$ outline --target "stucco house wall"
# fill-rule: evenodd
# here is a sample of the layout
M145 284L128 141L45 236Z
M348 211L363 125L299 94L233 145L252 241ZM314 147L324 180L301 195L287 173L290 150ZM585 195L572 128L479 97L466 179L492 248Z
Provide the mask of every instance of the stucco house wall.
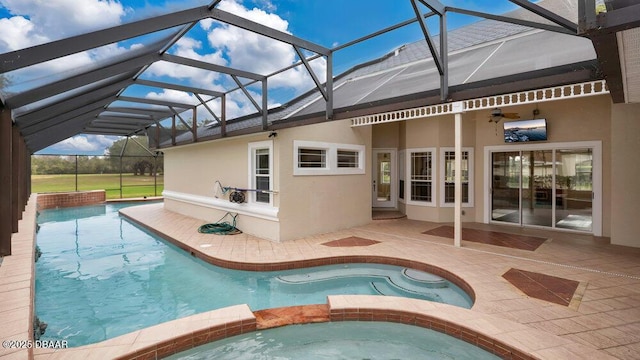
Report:
M274 195L273 206L231 203L228 199L228 193L224 195L216 181L226 187L248 188L249 174L248 143L268 140L268 134L256 134L256 135L225 139L163 149L165 153L165 185L164 196L166 209L190 216L208 222L217 222L228 212L239 214L237 218L237 227L246 233L276 241L280 240L280 224L277 217L279 202L278 194ZM277 189L277 174L274 174L274 188ZM228 216L225 220L232 221ZM276 161L273 167L277 167Z
M285 241L319 233L328 232L369 223L371 219L371 195L369 189L370 175L369 168L371 141L371 130L366 128L351 129L349 121L341 120L278 130L276 136L269 137L270 132L260 133L255 135L224 139L165 149L165 208L212 223L217 221L228 212L238 213L237 227L248 234L275 241ZM294 144L296 140L356 145L364 145L364 170L362 174L346 175L294 175ZM249 163L249 143L271 143L273 162L272 173L273 177L272 190L276 190L272 205L252 203L237 204L229 202L228 195L221 192L216 180L225 187L250 188Z
M370 171L371 155L371 128L351 128L349 120L340 120L279 130L275 141L280 151L280 208L279 217L281 225L281 240L289 240L315 234L323 233L365 224L371 221L371 175ZM294 175L294 140L346 144L365 145L364 173L353 175Z

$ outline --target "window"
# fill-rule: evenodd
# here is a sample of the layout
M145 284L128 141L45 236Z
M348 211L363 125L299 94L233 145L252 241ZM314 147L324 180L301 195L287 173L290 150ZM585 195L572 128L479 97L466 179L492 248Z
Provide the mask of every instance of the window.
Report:
M433 205L434 200L433 181L433 175L435 167L434 149L407 149L407 155L409 187L409 192L408 197L409 203L416 205Z
M294 156L293 175L332 175L355 174L365 174L364 164L365 145L343 144L294 140Z
M441 154L441 160L442 166L441 171L443 179L441 190L442 195L441 206L453 206L455 199L455 151L451 148L443 148ZM462 204L469 207L473 205L473 193L472 188L473 180L473 148L462 148L462 155L461 173L462 179Z
M250 159L249 163L250 169L249 169L251 189L270 191L272 186L272 172L273 167L272 150L272 141L261 142L249 143L249 153ZM250 202L266 204L272 204L272 198L271 193L267 192L251 191L247 194Z
M359 168L359 155L358 151L342 150L339 149L337 152L337 157L338 161L337 162L338 168Z
M298 167L303 168L327 168L326 157L326 149L316 149L302 148L298 148Z

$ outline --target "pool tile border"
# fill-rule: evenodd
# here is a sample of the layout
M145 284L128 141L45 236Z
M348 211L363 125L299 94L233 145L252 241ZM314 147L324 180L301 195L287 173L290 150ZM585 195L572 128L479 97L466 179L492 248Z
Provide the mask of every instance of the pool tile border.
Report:
M567 351L576 358L615 359L603 352L585 347L577 347L568 340L504 319L445 304L426 302L414 299L365 295L336 295L326 297L330 322L345 321L380 321L407 324L434 330L454 337L483 349L503 359L521 360L566 358ZM257 325L256 316L246 305L236 305L167 322L94 344L71 349L53 350L36 349L35 359L54 360L72 358L111 358L119 360L136 360L159 359L215 341L260 330ZM541 341L554 346L539 347Z

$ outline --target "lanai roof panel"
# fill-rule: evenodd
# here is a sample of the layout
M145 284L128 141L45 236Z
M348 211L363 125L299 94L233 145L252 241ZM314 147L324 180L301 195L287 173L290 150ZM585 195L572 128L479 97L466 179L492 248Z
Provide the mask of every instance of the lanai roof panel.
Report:
M370 75L358 78L354 80L347 79L339 84L334 90L334 108L341 108L351 106L361 102L363 97L379 88L384 87L387 82L402 72L405 68L398 68L393 70ZM325 111L326 105L324 99L318 94L315 101L301 109L296 115L307 115Z
M504 42L492 57L487 60L469 80L469 82L486 80L502 76L510 75L549 68L596 59L596 55L591 42L587 39L561 34L540 31L524 36L515 38Z

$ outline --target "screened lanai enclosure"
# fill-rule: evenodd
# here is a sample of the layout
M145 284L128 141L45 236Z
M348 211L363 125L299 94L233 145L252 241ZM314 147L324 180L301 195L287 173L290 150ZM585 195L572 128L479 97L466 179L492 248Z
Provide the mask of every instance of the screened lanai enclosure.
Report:
M514 8L510 13L498 14L449 6L448 0L363 1L361 13L342 14L339 1L324 2L324 27L310 30L309 36L299 36L284 27L269 27L258 17L246 16L233 1L215 0L195 7L161 12L116 26L0 53L1 104L0 179L0 254L10 254L11 233L17 231L17 222L30 194L30 155L75 135L148 136L152 148L159 150L173 146L368 115L418 106L463 104L456 111L474 111L459 101L539 88L605 79L614 104L640 101L639 73L634 61L639 49L631 45L640 24L640 4L626 0L531 1L523 0L503 1ZM352 17L382 11L391 6L406 8L406 19L376 24L376 29L359 37L323 44L313 41L312 33L338 27ZM234 61L234 42L254 43L255 59L250 62ZM519 63L527 41L548 44L549 53L528 54L529 63ZM287 54L286 61L267 63L259 56L277 51ZM400 32L408 40L402 44L385 43L387 34ZM365 53L366 45L377 42L387 47L383 53ZM475 33L456 31L460 23L475 23ZM525 29L540 30L535 36L518 38ZM208 34L208 44L192 44L201 34ZM582 50L589 39L595 54ZM461 178L455 178L457 194L461 194ZM220 37L222 29L236 37ZM486 104L474 109L495 107L501 104ZM461 150L456 146L456 159L462 159ZM475 46L496 40L490 47Z

